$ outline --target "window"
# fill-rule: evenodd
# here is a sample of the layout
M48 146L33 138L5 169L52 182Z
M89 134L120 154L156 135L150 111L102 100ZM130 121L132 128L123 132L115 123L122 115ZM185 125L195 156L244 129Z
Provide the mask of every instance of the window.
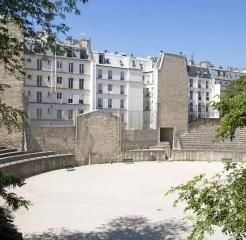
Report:
M69 63L69 73L73 73L73 69L74 71L73 67L73 63Z
M112 106L112 99L108 99L108 108L110 108L111 110Z
M62 119L62 111L63 110L59 109L57 111L57 119L60 120Z
M209 92L206 92L206 100L209 101Z
M42 86L42 76L41 75L37 75L37 86L40 87Z
M71 120L73 119L73 110L68 110L68 119Z
M112 84L108 84L108 91L112 91Z
M73 55L73 50L72 49L68 49L67 52L67 57L73 57L74 53Z
M190 91L190 99L193 99L193 93L194 92Z
M104 64L104 54L99 54L99 64Z
M98 84L98 93L103 93L103 91L102 84Z
M57 94L57 99L62 99L62 94L63 93L59 92Z
M42 119L42 109L37 109L36 112L37 119Z
M198 88L201 88L201 80L198 80Z
M194 111L193 107L193 103L190 103L189 109L190 107L190 112L193 112Z
M83 49L79 51L80 53L80 59L87 59L88 57L86 51L86 49Z
M31 96L31 92L32 91L28 90L28 96Z
M61 61L57 61L57 67L56 65L57 69L62 69L62 62Z
M69 104L73 103L73 99L71 97L69 100L68 98L68 103L71 103Z
M48 91L47 96L50 97L50 92L49 93Z
M84 89L84 79L79 79L79 89Z
M193 79L190 79L190 88L193 88Z
M98 69L97 72L97 77L98 79L102 79L102 69Z
M124 99L121 99L120 102L120 108L124 108Z
M72 89L73 87L73 78L69 78L68 84L68 88Z
M102 98L98 98L98 102L97 106L98 108L102 108L103 106L103 99Z
M140 63L139 65L141 70L143 70L143 64Z
M112 70L109 70L108 73L108 78L109 80L112 79Z
M121 116L121 122L124 122L124 113L122 111Z
M121 72L120 75L120 80L124 80L124 72Z
M79 104L84 104L84 100L83 99L79 99Z
M122 84L120 87L120 94L124 94L125 90L125 88Z
M38 104L40 102L42 102L42 92L38 91L37 94L37 100Z
M57 77L57 84L62 84L62 77Z
M206 82L206 88L208 89L209 88L209 84L207 80Z
M133 68L137 67L136 66L135 60L133 60L132 63Z
M84 64L79 64L79 72L80 74L84 74Z
M42 70L42 60L41 59L37 59L37 70Z
M50 76L48 76L48 82L50 82Z
M201 100L201 92L198 92L198 100Z
M198 112L201 112L202 111L201 107L201 103L198 103Z

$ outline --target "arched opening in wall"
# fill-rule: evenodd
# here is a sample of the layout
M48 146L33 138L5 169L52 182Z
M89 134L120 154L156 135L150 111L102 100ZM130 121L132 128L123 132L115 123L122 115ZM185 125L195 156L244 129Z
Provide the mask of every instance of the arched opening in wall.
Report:
M172 150L173 142L173 135L174 129L172 128L160 128L160 142L169 142L171 148Z

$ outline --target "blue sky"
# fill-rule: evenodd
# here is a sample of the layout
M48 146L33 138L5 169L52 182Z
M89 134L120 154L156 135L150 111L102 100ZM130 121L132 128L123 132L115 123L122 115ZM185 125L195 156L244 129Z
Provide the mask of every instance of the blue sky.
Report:
M189 57L195 52L195 61L205 60L209 60L216 65L246 67L246 19L245 15L246 7L246 0L89 0L89 3L81 6L81 16L68 16L66 20L67 24L72 27L71 34L74 38L80 38L81 36L92 39L92 50L106 50L132 53L137 56L157 56L161 50L166 52L177 53L181 51Z

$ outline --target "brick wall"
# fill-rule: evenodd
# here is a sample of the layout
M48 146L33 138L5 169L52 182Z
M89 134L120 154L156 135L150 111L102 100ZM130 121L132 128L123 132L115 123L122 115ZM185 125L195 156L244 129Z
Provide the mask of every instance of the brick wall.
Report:
M77 152L79 164L88 164L89 162L92 164L97 163L110 162L112 158L116 158L119 154L119 123L118 117L114 116L111 114L98 111L88 113L78 116L78 147Z
M176 134L176 132L186 131L188 127L188 78L186 66L186 61L184 57L177 55L165 54L163 60L162 65L158 73L158 119L157 121L158 129L163 128L173 128L175 132L174 133L174 137ZM160 136L158 135L159 140Z
M54 126L50 127L29 128L27 136L28 150L28 151L32 152L39 151L51 151L67 153L67 152L74 153L75 145L75 127L57 127Z
M157 130L155 129L145 129L141 130L122 130L121 135L121 150L124 151L138 149L147 149L151 146L153 146L157 145Z
M9 85L12 87L11 88L4 91L4 95L2 97L3 102L10 106L12 106L19 109L24 109L24 76L19 79L18 79L10 73L6 72L4 65L1 61L0 64L0 83L4 83ZM1 129L0 127L0 146L13 147L20 149L24 149L24 130L20 131L14 131L12 134L8 133L6 129L2 127ZM21 41L23 39L21 31L13 24L9 24L8 27L11 33Z

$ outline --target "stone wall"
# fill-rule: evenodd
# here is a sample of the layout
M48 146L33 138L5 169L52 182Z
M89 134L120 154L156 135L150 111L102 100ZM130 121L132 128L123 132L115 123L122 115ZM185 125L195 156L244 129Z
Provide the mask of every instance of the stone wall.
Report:
M3 102L7 104L9 106L23 110L24 108L24 76L22 77L21 75L20 79L18 79L13 75L6 71L4 65L1 61L0 64L0 83L8 84L11 88L5 90L3 96L1 96ZM17 130L12 133L8 133L6 129L7 128L1 127L0 130L0 146L10 147L14 147L18 149L23 150L25 146L24 127L22 130L18 131ZM21 32L19 28L18 28L13 24L9 23L8 28L9 29L11 34L16 37L22 41L23 37Z
M173 128L175 137L177 132L185 132L188 128L188 78L186 66L186 60L183 56L168 54L164 54L161 66L158 73L158 91L157 102L158 106L157 127L159 130L158 137L158 141L160 141L160 128Z
M153 146L157 145L157 130L155 129L145 129L141 130L122 130L121 133L121 149L123 152L128 150L141 149L147 149Z
M19 176L26 178L32 176L46 172L54 170L61 169L66 167L70 167L75 165L75 156L70 154L65 154L67 155L58 155L29 160L21 161L15 163L9 164L1 168L1 171L5 174L9 174Z
M83 114L78 117L78 148L76 152L78 156L78 160L80 164L91 164L109 162L114 158L118 157L120 149L119 146L119 121L117 116L113 116L112 114L98 111L94 111L89 113Z
M27 136L28 150L28 151L32 152L39 151L51 151L67 153L67 152L74 153L75 145L75 127L57 127L54 126L50 127L29 128Z
M174 150L172 154L172 160L183 161L218 161L232 159L232 161L242 161L246 162L246 152L242 153L242 152L219 151L204 151L178 150Z

